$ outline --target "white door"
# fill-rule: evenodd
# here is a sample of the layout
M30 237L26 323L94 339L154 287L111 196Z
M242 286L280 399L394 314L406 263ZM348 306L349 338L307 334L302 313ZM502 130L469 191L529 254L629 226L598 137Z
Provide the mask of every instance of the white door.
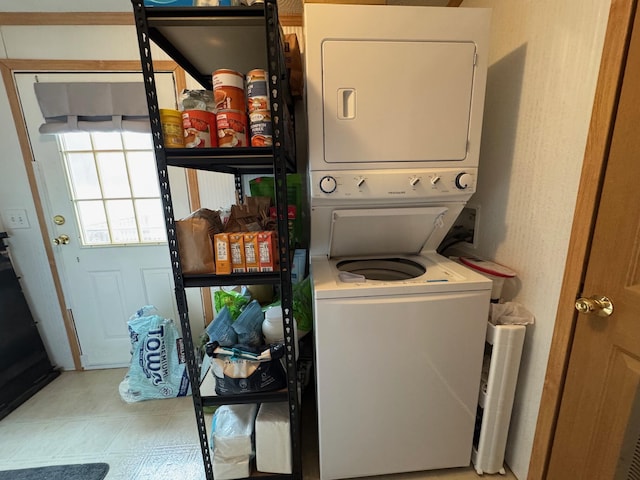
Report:
M97 134L73 134L65 136L40 135L38 129L43 120L33 89L34 74L16 74L16 82L32 148L49 236L61 242L54 249L56 264L61 277L67 307L71 309L81 350L81 361L84 368L99 368L125 366L130 362L130 343L126 321L143 305L155 305L159 315L179 322L161 204L150 135L110 133ZM37 74L37 80L43 82L113 82L142 81L141 74L120 73ZM188 214L188 203L184 170L170 168L176 218ZM161 108L175 108L175 91L172 74L160 74L156 80ZM203 315L198 299L189 305L193 320Z

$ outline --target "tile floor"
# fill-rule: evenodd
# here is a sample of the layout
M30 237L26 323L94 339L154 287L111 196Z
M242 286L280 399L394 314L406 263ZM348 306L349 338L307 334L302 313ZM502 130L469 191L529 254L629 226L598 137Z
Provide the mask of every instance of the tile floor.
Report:
M204 480L204 473L191 398L149 401L128 405L119 398L118 386L127 369L111 369L80 372L65 372L0 422L0 470L72 463L107 462L111 468L105 480ZM314 426L315 412L312 399L303 401L302 415L303 449L303 476L305 480L318 480L317 449ZM479 478L471 467L382 477L388 480L470 480ZM507 480L517 480L511 473L497 478Z

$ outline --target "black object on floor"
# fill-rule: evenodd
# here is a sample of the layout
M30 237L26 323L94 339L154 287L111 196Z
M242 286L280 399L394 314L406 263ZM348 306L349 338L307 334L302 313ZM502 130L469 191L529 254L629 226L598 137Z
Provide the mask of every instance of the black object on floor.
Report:
M109 470L109 465L105 463L93 463L89 464L78 464L41 467L4 471L0 471L0 480L103 480Z
M0 419L6 416L57 377L60 373L52 364L49 359L35 322L25 298L19 279L12 265L5 239L9 236L4 232L0 232L0 313L0 330L2 334L0 338Z

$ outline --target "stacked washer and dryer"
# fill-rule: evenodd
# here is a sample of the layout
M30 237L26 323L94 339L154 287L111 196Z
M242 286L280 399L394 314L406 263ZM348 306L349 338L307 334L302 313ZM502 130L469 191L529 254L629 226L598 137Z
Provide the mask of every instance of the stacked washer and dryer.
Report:
M314 303L320 478L324 480L464 466L470 462L492 281L435 252L476 187L488 56L490 11L486 9L431 7L304 4L306 94L308 119L311 222L310 248Z

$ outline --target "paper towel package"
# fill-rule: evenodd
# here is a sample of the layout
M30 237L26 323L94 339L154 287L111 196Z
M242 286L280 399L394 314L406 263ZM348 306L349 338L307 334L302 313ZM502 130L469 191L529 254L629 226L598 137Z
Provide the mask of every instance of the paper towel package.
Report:
M232 458L220 457L219 453L214 452L212 459L212 465L214 477L217 480L230 480L250 477L250 456L248 455L240 457L230 457Z
M255 421L256 469L261 472L287 474L292 473L292 460L290 434L290 421L287 402L262 403Z
M220 459L231 459L235 457L241 457L252 456L254 452L252 441L252 437L254 429L254 423L258 407L257 404L239 404L237 405L225 405L218 408L213 416L212 427L211 447L214 453Z

